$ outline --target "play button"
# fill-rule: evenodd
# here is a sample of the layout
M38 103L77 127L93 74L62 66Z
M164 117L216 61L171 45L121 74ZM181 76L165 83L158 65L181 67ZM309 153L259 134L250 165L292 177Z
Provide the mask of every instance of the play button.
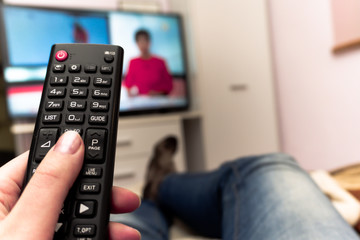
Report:
M79 213L82 214L90 209L90 208L83 204L80 204L80 206Z
M95 214L95 210L96 202L94 201L79 201L77 204L77 210L76 212L78 217L93 217Z

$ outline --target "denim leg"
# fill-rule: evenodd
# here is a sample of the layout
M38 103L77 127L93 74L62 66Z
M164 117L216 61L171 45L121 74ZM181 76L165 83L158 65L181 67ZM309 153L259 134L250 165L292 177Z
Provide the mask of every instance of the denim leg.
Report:
M318 188L306 172L299 168L293 159L286 155L280 154L275 154L261 157L235 161L227 164L233 171L223 183L222 189L223 221L223 240L230 240L244 239L249 240L269 239L280 240L338 240L359 239L355 232L343 219L338 213L327 198Z
M358 239L355 233L336 211L329 201L313 182L309 176L288 155L277 154L262 156L248 157L224 164L221 168L213 172L200 174L184 174L168 176L161 185L159 191L159 202L167 214L172 214L180 218L196 231L204 236L232 240L244 239L248 240L269 239L279 240L298 239L322 239L326 240L339 239Z
M164 215L159 209L156 204L150 201L144 200L139 208L135 211L131 213L125 214L112 214L109 221L118 222L134 228L138 230L141 234L143 240L168 240L168 230L169 226L167 221Z

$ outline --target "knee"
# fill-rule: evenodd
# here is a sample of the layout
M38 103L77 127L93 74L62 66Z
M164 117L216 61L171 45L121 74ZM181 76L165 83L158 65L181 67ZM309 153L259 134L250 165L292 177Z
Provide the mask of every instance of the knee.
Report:
M225 163L222 167L223 173L228 176L231 175L242 175L262 169L269 166L278 168L284 166L293 168L300 169L296 161L292 156L282 153L274 153L272 154L260 155L241 158L230 162Z
M287 154L283 153L273 153L271 154L260 155L247 157L237 159L237 160L224 164L224 166L229 165L233 165L231 166L239 168L238 167L242 168L248 165L258 166L270 164L293 164L297 165L297 163L295 159L291 156Z
M256 176L257 179L262 179L265 181L268 176L272 176L281 174L285 171L288 172L288 170L299 172L304 172L298 165L293 157L286 154L280 153L273 153L275 154L270 154L241 158L224 164L221 169L222 175L222 181L221 181L223 188L227 185L236 185L241 183L247 179L252 176ZM270 172L274 174L264 174Z

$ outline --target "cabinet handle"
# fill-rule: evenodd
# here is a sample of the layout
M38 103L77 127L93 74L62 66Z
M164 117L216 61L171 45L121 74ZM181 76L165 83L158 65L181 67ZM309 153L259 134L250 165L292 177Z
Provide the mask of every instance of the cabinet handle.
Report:
M137 173L133 170L127 170L117 173L114 174L114 179L118 179L131 178L135 176L136 174Z
M121 147L128 146L132 145L132 143L131 139L127 138L129 139L124 138L122 139L118 139L117 141L117 145Z
M248 87L247 84L231 84L230 86L230 90L234 92L241 91L246 91Z

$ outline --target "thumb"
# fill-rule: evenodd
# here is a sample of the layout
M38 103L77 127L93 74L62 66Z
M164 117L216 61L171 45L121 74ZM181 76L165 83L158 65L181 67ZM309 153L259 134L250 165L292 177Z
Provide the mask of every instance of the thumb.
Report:
M7 220L9 224L16 224L11 227L16 227L16 231L19 235L20 239L35 239L52 239L57 221L64 201L68 193L80 171L83 162L84 150L84 145L80 136L75 132L68 132L61 136L55 146L51 149L38 167L35 173L29 182L16 205L10 213Z

